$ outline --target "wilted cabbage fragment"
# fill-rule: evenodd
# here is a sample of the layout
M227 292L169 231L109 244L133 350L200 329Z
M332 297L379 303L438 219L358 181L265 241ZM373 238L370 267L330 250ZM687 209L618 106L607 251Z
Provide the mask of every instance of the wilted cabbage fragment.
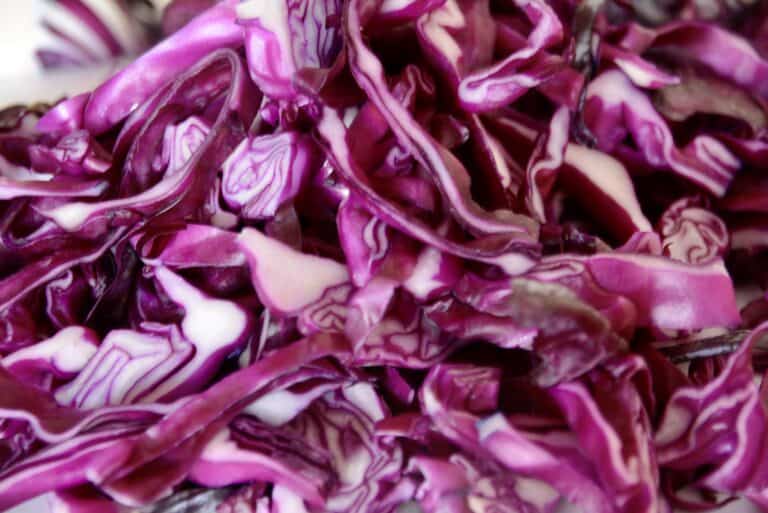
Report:
M667 259L643 255L612 254L600 253L583 259L599 287L607 292L623 296L633 302L639 314L638 321L639 325L654 326L667 329L699 329L707 327L737 325L740 321L733 284L722 262L716 260L703 265L687 265ZM710 301L702 302L697 299L706 296L710 297Z
M505 282L485 282L469 275L458 284L456 294L459 300L476 310L468 314L466 329L474 322L479 325L467 333L507 348L519 347L531 350L543 361L537 370L539 383L548 386L583 374L613 353L622 349L625 342L610 330L610 324L599 312L583 303L568 289L559 285L520 278Z

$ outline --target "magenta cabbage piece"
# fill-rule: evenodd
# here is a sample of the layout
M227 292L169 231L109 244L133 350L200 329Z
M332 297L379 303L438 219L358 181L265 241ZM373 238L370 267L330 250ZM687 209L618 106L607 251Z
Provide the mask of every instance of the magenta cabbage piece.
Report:
M94 90L48 105L15 106L0 110L0 511L44 494L53 513L212 511L219 513L557 513L568 504L586 513L663 513L712 510L739 498L768 511L768 373L768 179L768 8L761 2L674 0L587 2L544 0L175 0L154 15L135 2L51 1L43 22L58 43L39 54L49 66L88 64L138 52L149 40L137 17L151 15L164 38Z
M278 209L284 204L291 201L299 194L313 164L313 146L305 135L287 132L282 134L261 136L243 141L230 155L223 165L222 194L229 207L246 219L268 219L274 217Z
M299 93L293 82L298 71L309 68L319 69L329 67L341 49L342 43L340 24L341 18L341 2L337 0L284 1L280 0L250 0L237 5L238 21L244 26L245 46L248 57L250 75L259 88L268 96L275 99L290 99Z

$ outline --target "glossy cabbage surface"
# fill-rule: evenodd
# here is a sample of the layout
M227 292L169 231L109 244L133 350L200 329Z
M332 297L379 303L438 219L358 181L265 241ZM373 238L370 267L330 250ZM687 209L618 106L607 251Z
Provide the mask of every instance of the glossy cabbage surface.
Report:
M15 106L0 111L0 512L43 494L52 512L383 513L554 513L569 505L585 513L661 513L714 510L738 497L768 511L768 356L768 10L762 1L407 0L176 0L154 17L166 36L95 90L46 106ZM140 50L150 33L127 37L133 3L100 10L92 0L55 1L45 23L60 41L56 50L41 54L51 66L83 64Z

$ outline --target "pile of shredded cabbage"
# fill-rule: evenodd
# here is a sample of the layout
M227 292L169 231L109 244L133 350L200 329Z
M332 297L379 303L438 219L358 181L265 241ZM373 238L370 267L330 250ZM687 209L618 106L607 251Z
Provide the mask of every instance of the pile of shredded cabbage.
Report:
M54 105L12 106L0 114L0 511L45 493L52 511L74 513L193 511L200 505L218 513L391 513L414 507L425 513L553 513L568 504L585 513L667 513L676 510L709 510L740 496L768 511L768 382L762 379L768 355L768 150L768 3L718 0L248 0L175 0L164 11L165 38L98 88ZM130 26L102 19L89 0L60 0L59 10L85 27L76 36L48 25L69 46L47 50L47 64L80 65L128 51Z

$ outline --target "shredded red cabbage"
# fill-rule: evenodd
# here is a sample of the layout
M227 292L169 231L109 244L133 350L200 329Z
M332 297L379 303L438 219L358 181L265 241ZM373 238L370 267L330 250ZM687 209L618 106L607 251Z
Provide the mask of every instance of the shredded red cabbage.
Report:
M200 511L224 513L555 513L567 505L585 513L659 513L714 510L738 497L768 512L768 294L768 3L718 0L175 0L161 16L166 37L95 90L47 106L15 106L0 112L0 511L44 494L53 512ZM58 0L45 23L62 44L40 54L49 65L84 64L138 50L147 32L128 34L130 2L105 10L86 0Z

